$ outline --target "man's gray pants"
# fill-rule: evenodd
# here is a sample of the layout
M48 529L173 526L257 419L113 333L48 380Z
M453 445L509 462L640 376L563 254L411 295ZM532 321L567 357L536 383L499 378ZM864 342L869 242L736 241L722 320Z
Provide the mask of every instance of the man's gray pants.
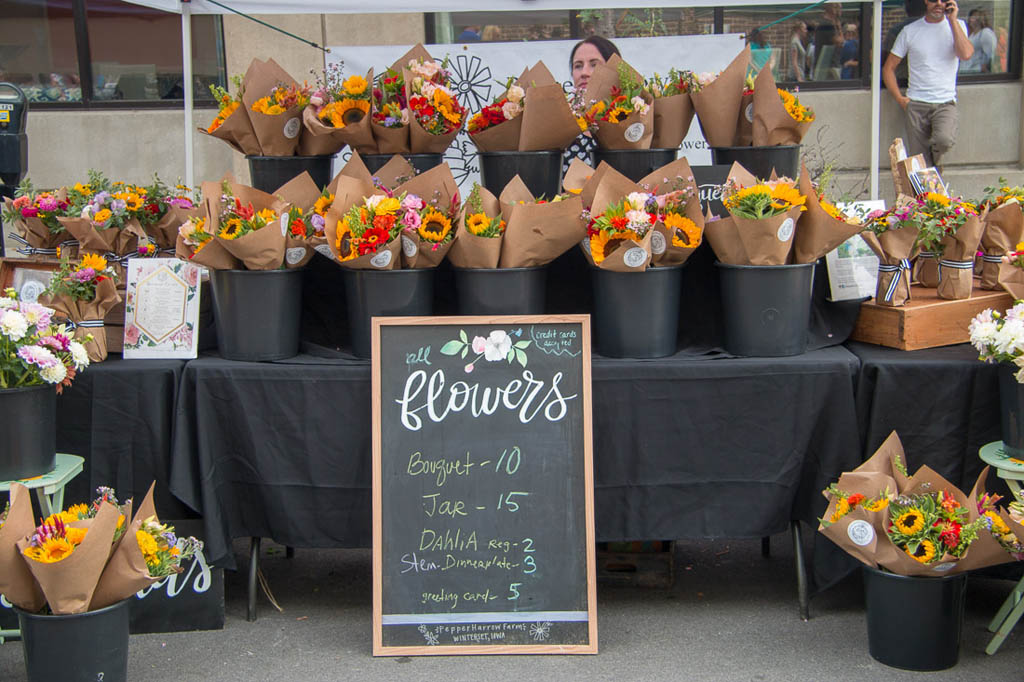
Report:
M953 147L958 133L958 111L955 101L936 104L911 100L906 106L908 143L907 147L908 155L923 154L928 166L940 166L941 157Z

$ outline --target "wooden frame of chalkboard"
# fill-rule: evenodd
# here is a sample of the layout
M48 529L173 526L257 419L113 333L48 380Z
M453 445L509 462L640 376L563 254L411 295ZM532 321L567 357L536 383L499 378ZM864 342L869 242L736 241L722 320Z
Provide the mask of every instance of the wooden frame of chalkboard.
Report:
M547 315L543 316L387 317L372 320L373 510L373 655L550 654L597 654L590 320L588 315Z

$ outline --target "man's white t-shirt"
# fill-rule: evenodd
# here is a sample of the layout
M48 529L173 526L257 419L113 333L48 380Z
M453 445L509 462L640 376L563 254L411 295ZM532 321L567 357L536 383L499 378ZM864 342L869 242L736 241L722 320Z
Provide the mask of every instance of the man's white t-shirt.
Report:
M912 100L930 103L942 103L956 100L956 79L959 61L954 49L952 29L947 19L932 24L923 17L903 27L891 50L892 54L902 59L908 58L909 83L906 95ZM966 36L966 24L962 19L958 21Z

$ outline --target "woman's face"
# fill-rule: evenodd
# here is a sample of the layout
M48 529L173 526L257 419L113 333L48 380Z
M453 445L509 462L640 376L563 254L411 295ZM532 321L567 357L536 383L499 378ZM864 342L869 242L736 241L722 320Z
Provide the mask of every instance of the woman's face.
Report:
M575 89L580 90L585 88L596 66L604 64L606 60L602 56L597 47L590 43L583 43L576 50L573 56L572 63L572 73Z

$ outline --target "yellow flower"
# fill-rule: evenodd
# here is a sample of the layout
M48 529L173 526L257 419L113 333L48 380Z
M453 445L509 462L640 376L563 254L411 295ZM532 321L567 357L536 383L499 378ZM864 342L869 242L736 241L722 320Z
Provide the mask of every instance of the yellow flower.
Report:
M328 194L328 196L322 196L318 198L314 205L314 212L322 216L326 215L334 200L335 196L334 194Z
M232 218L227 221L218 236L224 239L232 240L237 238L240 234L242 226L240 220L236 218Z
M834 513L830 518L830 523L835 523L849 512L850 506L846 498L840 498L837 503Z
M353 95L358 95L364 93L368 85L367 81L363 76L357 75L351 76L343 82L343 87L348 94Z
M876 500L863 505L863 507L869 511L875 512L884 509L888 506L888 498L883 497Z
M911 535L920 531L924 528L924 515L916 509L912 509L902 514L894 521L894 525L900 533Z
M922 540L914 552L909 551L909 548L904 550L909 556L921 563L927 563L936 557L936 548L933 542L929 540Z
M581 131L582 132L586 131L589 127L586 119L583 115L576 118L577 124Z
M136 533L136 539L139 547L143 555L148 559L156 554L158 550L158 546L156 540L148 533L142 530L138 530Z
M88 505L81 503L72 505L63 513L70 517L72 521L84 518L88 515L89 509Z
M607 121L611 123L618 123L627 117L631 112L627 109L621 106L617 106L609 112L607 116Z
M342 128L359 122L368 114L370 107L369 101L363 100L356 100L347 98L339 102L330 102L318 113L318 118L323 121L329 121L334 128Z
M107 262L105 258L97 254L91 253L86 253L83 256L77 270L81 270L87 268L91 268L98 272L107 269Z
M664 221L665 226L672 230L672 245L677 247L694 248L700 245L701 241L702 231L692 220L678 214L671 213L665 216Z
M68 540L61 538L49 538L39 547L29 547L24 550L23 554L27 557L41 563L55 563L60 561L71 555L74 550L74 546Z
M984 513L984 516L991 520L991 529L992 533L1001 536L1006 535L1011 533L1010 529L1005 522L996 512L989 510Z
M93 217L93 221L100 224L104 223L109 220L112 214L109 209L104 208L96 212Z
M91 196L93 194L92 190L91 185L87 184L76 183L73 189L76 192L87 196Z
M477 213L469 216L466 220L466 229L472 234L479 235L489 226L490 221L484 213Z
M619 242L633 238L634 234L630 231L622 231L613 233L600 230L591 238L591 255L596 265L600 263L617 248L621 245Z
M375 209L375 213L378 215L393 215L401 208L401 203L398 198L392 197L385 197L379 201Z
M65 537L72 545L77 546L81 544L85 537L88 529L83 528L67 527L65 531Z
M277 219L277 215L275 211L266 208L261 210L257 213L257 217L262 221L263 225L269 224Z
M924 200L933 202L939 204L943 206L948 206L950 203L950 199L943 195L936 193L932 192L928 192L925 196Z
M448 237L451 231L451 221L443 214L433 209L429 209L423 217L418 233L422 239L436 243L441 243Z
M777 208L784 208L784 204L791 206L803 206L807 198L803 196L798 189L786 183L778 183L772 190L773 206Z
M358 254L357 247L347 220L340 220L337 225L336 232L336 245L339 255L338 260L342 262L354 259ZM348 238L347 248L344 246Z
M432 98L434 106L441 112L445 119L454 124L459 124L461 120L461 114L455 110L454 103L449 95L444 91L439 88L434 91Z

